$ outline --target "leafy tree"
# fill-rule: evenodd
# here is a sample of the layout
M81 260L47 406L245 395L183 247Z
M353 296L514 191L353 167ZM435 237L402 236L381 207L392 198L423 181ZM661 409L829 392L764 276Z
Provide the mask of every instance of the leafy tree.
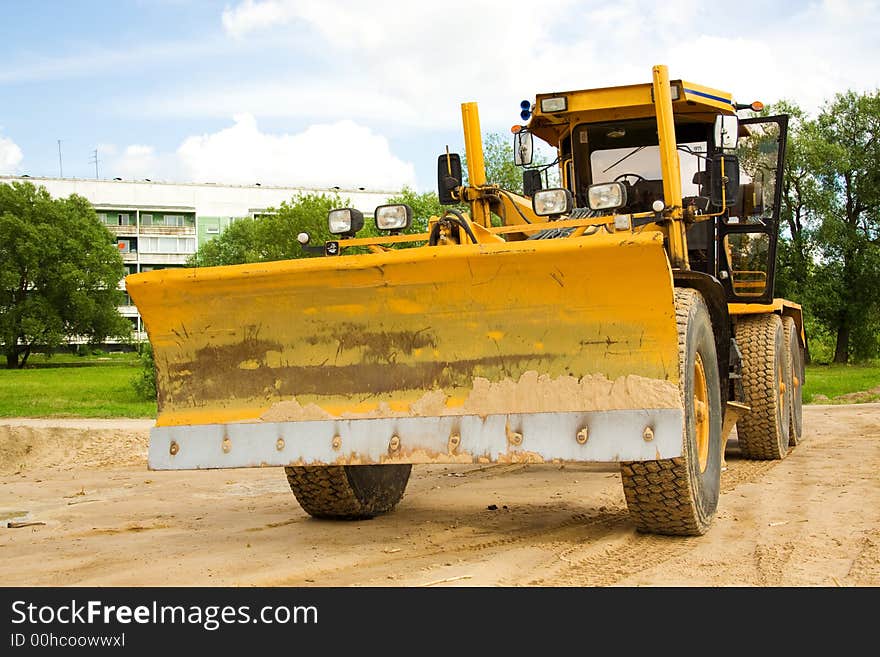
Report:
M216 238L202 245L189 261L191 266L213 266L309 257L313 255L302 249L297 237L300 232L308 232L314 245L331 238L327 223L328 210L344 207L349 204L349 200L342 200L338 195L306 194L294 198L289 202L282 202L279 208L267 210L266 214L253 218L240 219L234 222Z
M824 106L815 123L815 142L811 155L812 165L823 188L827 205L821 209L821 225L816 234L820 256L817 266L813 308L822 322L837 334L833 362L845 363L852 357L859 359L880 354L880 335L878 323L880 300L876 292L880 284L880 140L880 91L863 95L848 90Z
M116 311L121 295L117 287L124 274L123 262L111 233L98 219L91 205L85 198L75 195L65 199L52 199L44 187L37 188L31 183L0 184L0 342L8 368L23 367L32 351L53 352L66 338L83 337L94 345L109 337L128 337L132 326Z

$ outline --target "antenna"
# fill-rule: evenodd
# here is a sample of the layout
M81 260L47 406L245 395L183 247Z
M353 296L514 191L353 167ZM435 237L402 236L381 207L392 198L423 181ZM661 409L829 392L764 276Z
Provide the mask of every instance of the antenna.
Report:
M57 140L58 146L59 170L59 178L63 178L62 152L61 149L61 140L59 139Z
M95 177L98 181L98 165L99 161L98 156L98 151L96 148L92 153L92 158L90 159L90 163L93 162L95 166Z

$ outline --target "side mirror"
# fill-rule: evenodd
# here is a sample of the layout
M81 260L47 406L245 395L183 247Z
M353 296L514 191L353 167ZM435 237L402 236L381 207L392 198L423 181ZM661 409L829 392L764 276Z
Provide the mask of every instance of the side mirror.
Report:
M525 196L533 196L535 192L542 190L543 186L542 176L539 170L534 169L523 170L522 181L523 179L523 192Z
M531 164L533 157L533 136L531 132L524 129L514 134L514 164L518 166L523 166Z
M715 120L714 129L714 140L716 148L727 149L735 149L737 145L739 128L738 123L738 118L734 115L718 115Z
M437 176L438 184L438 195L440 203L446 205L453 205L459 203L461 200L454 195L454 190L462 185L463 177L460 156L455 153L449 153L440 156L438 159L438 172Z
M709 192L712 205L719 207L731 207L737 203L740 185L739 180L739 167L738 158L734 155L725 155L719 154L711 157L708 162Z

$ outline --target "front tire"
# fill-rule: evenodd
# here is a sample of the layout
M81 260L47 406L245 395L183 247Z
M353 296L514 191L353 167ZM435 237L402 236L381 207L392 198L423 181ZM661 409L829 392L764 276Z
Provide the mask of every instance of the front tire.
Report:
M684 405L683 457L653 461L621 463L621 473L628 509L639 531L662 534L690 536L702 535L707 531L716 512L719 495L722 452L721 438L722 420L720 381L713 328L705 302L699 293L690 289L675 289L675 304L679 349L679 379Z
M376 465L332 466L306 466L284 467L288 482L299 503L306 512L316 518L348 520L368 519L389 511L402 499L411 471L411 464L380 464Z

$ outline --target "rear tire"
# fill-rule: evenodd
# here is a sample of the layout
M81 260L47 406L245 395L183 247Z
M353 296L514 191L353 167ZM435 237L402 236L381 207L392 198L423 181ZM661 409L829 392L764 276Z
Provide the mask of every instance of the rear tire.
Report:
M284 467L290 487L303 509L315 518L350 520L368 519L389 511L402 499L411 471L411 464L381 464L377 465L333 466L306 466Z
M713 328L705 302L699 293L690 289L675 289L675 304L679 349L679 377L684 406L683 457L653 461L621 463L621 475L628 509L640 532L689 536L703 535L708 529L716 510L719 496L722 453L721 437L722 421L720 383Z
M789 354L785 347L785 338L782 319L777 314L746 315L737 322L736 339L742 353L742 380L746 403L751 407L750 411L737 421L737 433L741 452L745 458L760 460L776 460L784 458L788 454L791 413L791 368Z
M789 446L794 447L802 441L803 433L802 406L802 388L804 376L804 350L800 343L799 332L793 317L784 317L783 322L785 341L785 348L790 357L791 369L791 416L789 430Z

